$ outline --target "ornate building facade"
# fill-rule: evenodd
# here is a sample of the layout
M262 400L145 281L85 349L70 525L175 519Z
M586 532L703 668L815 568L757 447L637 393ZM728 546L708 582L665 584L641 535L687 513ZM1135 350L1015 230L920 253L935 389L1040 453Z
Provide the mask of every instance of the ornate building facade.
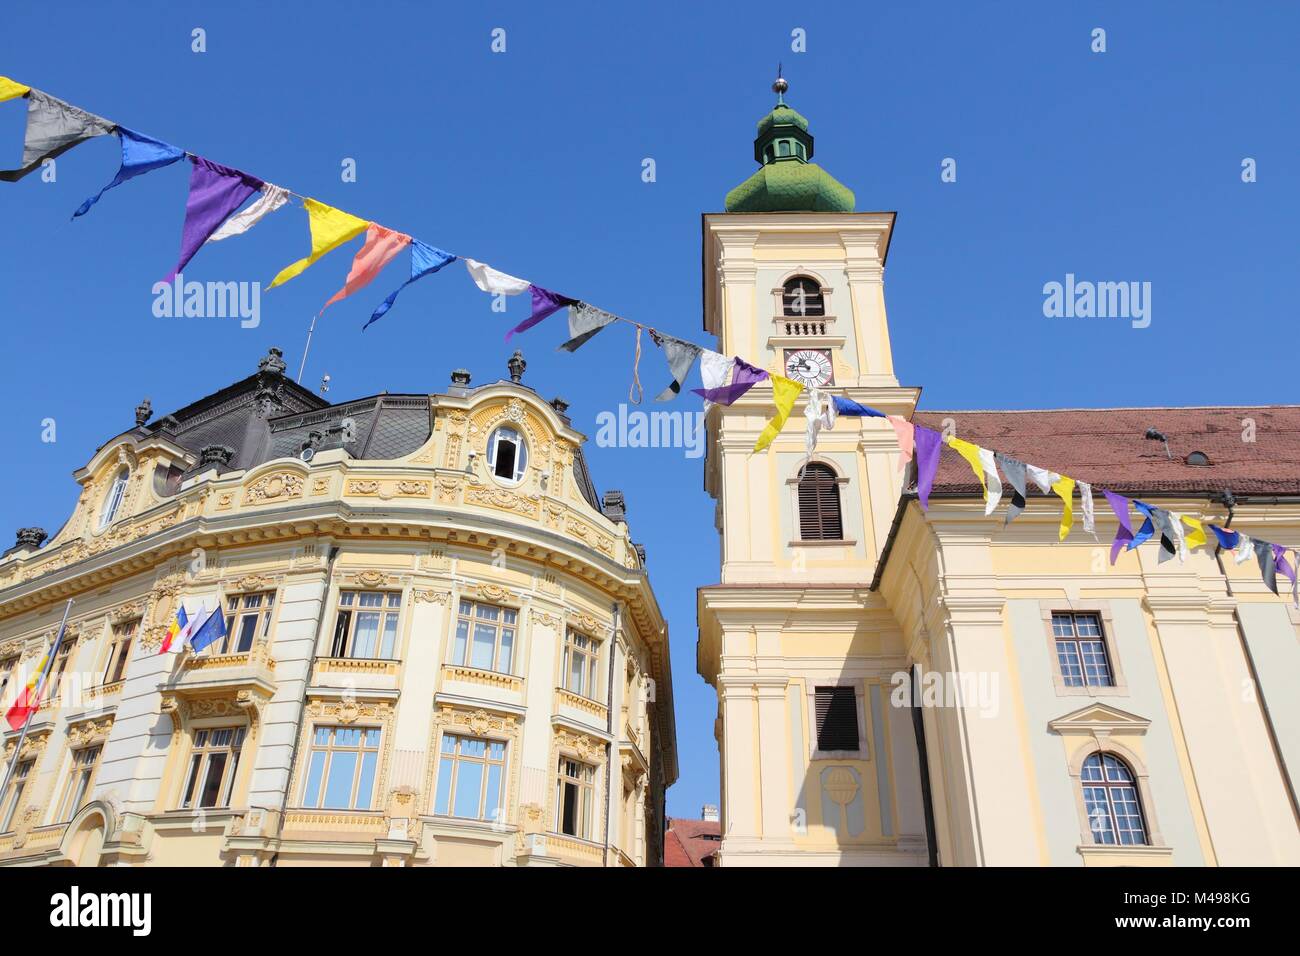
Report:
M764 382L733 404L709 409L705 489L715 498L722 580L698 590L698 670L717 690L722 812L718 865L1297 865L1300 861L1296 775L1300 770L1300 705L1292 687L1300 673L1299 612L1264 586L1255 567L1205 549L1163 564L1154 545L1108 558L1116 523L1099 494L1095 536L1079 529L1058 542L1061 499L1031 493L1026 512L1006 527L1004 506L987 517L980 486L963 461L946 454L926 511L921 510L892 426L883 418L840 418L808 456L802 399L767 453L751 452L773 409L771 387ZM754 155L761 169L726 196L726 212L703 216L704 325L726 353L889 414L913 418L920 392L895 377L882 280L895 214L856 211L854 194L813 164L808 121L781 101L759 124ZM1300 407L926 413L913 421L1178 512L1203 515L1273 542L1300 543ZM1162 427L1173 454L1145 435Z
M677 776L667 629L646 575L643 550L630 539L621 493L598 499L563 400L544 401L521 382L524 363L516 352L508 380L475 387L461 370L443 395L382 395L334 405L288 380L276 349L253 375L153 423L147 402L136 411L137 426L105 443L75 476L83 490L68 523L46 544L40 529L26 529L0 562L0 663L6 707L55 634L66 599L73 598L68 631L0 807L0 863L64 865L657 865L662 859L665 790ZM190 616L221 606L228 634L200 653L159 650L181 602ZM20 735L5 729L5 759L12 760Z

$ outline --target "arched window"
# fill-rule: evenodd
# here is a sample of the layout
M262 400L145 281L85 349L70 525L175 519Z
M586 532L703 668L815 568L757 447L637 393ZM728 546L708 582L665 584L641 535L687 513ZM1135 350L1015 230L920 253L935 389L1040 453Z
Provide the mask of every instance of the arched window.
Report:
M809 317L820 317L825 315L824 300L819 283L808 277L800 276L787 281L783 288L783 312L784 316Z
M113 522L122 503L124 496L129 475L128 469L124 467L118 472L105 499L101 512L98 527L103 529Z
M839 486L839 482L833 470L823 463L811 462L804 467L798 480L798 499L800 534L801 540L843 540L843 533Z
M520 434L512 428L502 427L495 430L489 438L487 455L489 467L496 478L515 484L523 478L527 463L527 448Z
M1112 754L1099 752L1090 755L1082 765L1081 780L1085 809L1094 843L1105 845L1146 845L1149 840L1134 775L1126 763Z

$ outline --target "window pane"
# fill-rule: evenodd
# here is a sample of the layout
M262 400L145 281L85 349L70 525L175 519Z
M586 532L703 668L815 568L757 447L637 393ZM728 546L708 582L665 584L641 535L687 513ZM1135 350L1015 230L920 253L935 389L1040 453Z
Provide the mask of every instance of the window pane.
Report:
M318 807L321 778L327 755L324 750L313 750L308 770L307 779L303 800L303 806L311 808Z
M1077 643L1071 640L1059 640L1057 644L1058 659L1063 681L1066 686L1084 686L1083 671L1079 656Z
M448 815L449 800L453 773L455 764L452 758L448 756L444 756L440 759L434 811L438 815ZM444 738L443 750L446 754L449 738ZM454 740L450 743L454 750Z
M585 691L584 683L585 663L585 655L574 653L570 654L569 690L581 696Z
M492 670L496 629L490 625L476 624L475 628L471 662L472 666L488 670Z
M359 602L361 607L380 607L383 605L384 595L380 592L362 592L359 596Z
M459 619L457 625L453 646L452 661L458 664L465 664L468 638L469 622L463 619Z
M501 804L500 783L501 783L502 767L498 764L493 764L488 767L487 785L484 802L483 818L490 820L497 820L503 816Z
M484 765L480 762L462 759L458 765L453 815L459 817L478 818L480 801L482 793Z
M357 617L352 647L351 658L374 658L376 652L380 616L376 611L357 612Z
M331 647L331 656L336 658L345 657L347 636L351 621L351 611L341 610L338 615Z
M514 635L513 629L503 628L502 633L498 664L497 670L506 673L511 672Z
M243 653L251 650L256 633L256 628L258 617L250 614L243 617L240 622L240 629L238 642L234 652Z
M398 592L390 592L388 595L387 603L390 608L396 608L400 607L401 601L401 594Z
M209 754L205 776L199 803L200 807L213 807L217 805L228 754L223 752Z
M358 754L354 752L336 750L332 753L324 797L321 806L325 808L350 808L352 788L356 773Z
M395 612L385 615L383 636L379 656L388 659L393 659L397 632L398 616Z
M373 751L367 751L362 755L361 772L355 805L356 809L370 809L374 786L375 772L378 754Z
M186 780L182 793L182 807L187 808L191 806L194 798L194 792L198 771L202 761L202 754L194 754L191 761Z

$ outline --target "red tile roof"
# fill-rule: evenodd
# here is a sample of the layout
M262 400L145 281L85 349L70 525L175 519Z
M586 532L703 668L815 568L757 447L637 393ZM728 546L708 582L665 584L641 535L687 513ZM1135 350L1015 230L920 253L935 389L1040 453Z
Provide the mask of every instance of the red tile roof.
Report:
M957 437L1099 487L1137 496L1231 490L1235 496L1300 494L1300 406L1219 407L1076 409L1029 411L917 411L912 421L940 431L950 419ZM945 450L934 486L935 493L980 495L980 487L966 461ZM1143 438L1149 427L1165 433L1173 459L1168 459L1162 442ZM1193 451L1204 452L1212 463L1208 466L1187 465L1185 458Z
M721 828L719 822L676 818L669 818L664 847L664 866L669 867L703 867L713 864L704 860L720 849Z

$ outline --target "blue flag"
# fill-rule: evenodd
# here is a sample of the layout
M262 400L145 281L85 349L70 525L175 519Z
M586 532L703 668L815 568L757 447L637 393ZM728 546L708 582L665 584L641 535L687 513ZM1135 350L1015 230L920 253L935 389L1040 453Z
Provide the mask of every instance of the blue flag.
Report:
M842 416L865 417L886 417L883 413L874 409L864 406L850 399L839 396L832 396L832 401L837 414Z
M1153 507L1135 499L1131 502L1135 508L1145 516L1145 521L1129 543L1126 550L1133 550L1151 538L1155 531L1153 519Z
M380 318L392 307L398 294L410 284L426 275L435 273L448 264L456 260L455 256L415 239L410 244L411 253L410 277L383 301L363 327L363 331Z
M121 167L113 180L98 193L84 201L73 214L73 218L83 215L102 197L103 193L139 175L174 163L184 156L183 150L120 126L116 129L121 142L122 154Z
M200 651L226 635L226 629L223 612L219 604L195 631L190 638L191 649L196 652Z
M1240 542L1240 535L1236 532L1212 524L1208 524L1218 540L1221 547L1226 550L1236 550Z

